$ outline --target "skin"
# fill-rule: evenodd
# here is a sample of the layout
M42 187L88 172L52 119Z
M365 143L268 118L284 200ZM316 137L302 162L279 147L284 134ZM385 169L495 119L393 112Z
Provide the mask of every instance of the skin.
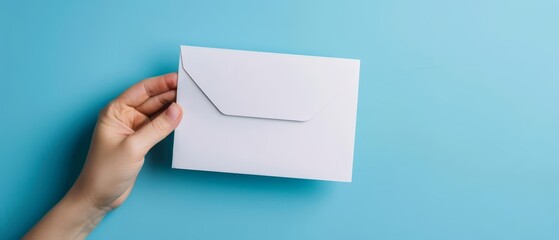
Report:
M171 133L178 125L182 117L182 110L178 104L173 102L176 98L177 76L176 72L143 80L128 89L104 108L99 114L86 162L77 180L64 197L25 235L23 239L84 239L93 230L106 214L121 205L129 195L133 187L139 172L143 166L146 153L155 145Z

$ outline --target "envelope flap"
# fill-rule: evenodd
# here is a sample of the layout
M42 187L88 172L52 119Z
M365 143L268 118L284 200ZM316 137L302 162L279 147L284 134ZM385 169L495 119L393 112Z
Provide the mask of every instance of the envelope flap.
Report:
M354 73L359 66L359 60L257 52L186 46L181 46L181 53L182 67L220 112L226 115L298 121L308 121L327 105L339 91L348 75Z

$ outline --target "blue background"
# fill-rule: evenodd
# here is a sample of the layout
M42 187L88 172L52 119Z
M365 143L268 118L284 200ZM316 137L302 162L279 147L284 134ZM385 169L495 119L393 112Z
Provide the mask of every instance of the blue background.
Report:
M177 170L171 169L172 138L166 139L151 152L128 201L105 219L91 235L91 239L479 239L559 239L559 26L559 1L493 1L452 1L438 0L416 1L288 1L263 3L256 1L102 1L77 3L72 1L2 1L0 8L1 143L0 148L0 239L18 238L61 198L77 176L85 158L97 112L121 91L143 78L176 70L180 44L362 59L353 184Z

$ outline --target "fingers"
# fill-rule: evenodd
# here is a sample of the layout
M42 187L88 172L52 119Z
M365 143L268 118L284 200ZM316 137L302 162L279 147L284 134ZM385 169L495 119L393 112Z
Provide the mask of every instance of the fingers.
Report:
M163 110L168 106L175 100L176 96L176 90L173 90L166 92L150 98L135 109L142 114L135 114L132 129L136 129L142 126L150 121L150 119L160 114L162 110Z
M176 90L172 90L155 96L150 98L136 108L136 110L147 116L150 116L154 114L159 112L162 108L166 107L174 101L176 97Z
M152 97L173 90L177 89L177 73L171 73L163 75L146 79L132 86L119 96L116 100L128 106L133 107L137 107L139 106Z
M143 153L147 153L153 146L162 140L172 132L178 125L182 117L182 110L180 106L176 103L172 103L164 112L148 123L139 129L133 134L128 137L127 141L131 142L137 148L142 149Z

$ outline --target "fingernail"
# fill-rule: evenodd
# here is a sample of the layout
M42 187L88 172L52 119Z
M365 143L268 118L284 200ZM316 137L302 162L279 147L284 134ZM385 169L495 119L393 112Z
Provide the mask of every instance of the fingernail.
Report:
M180 113L181 111L176 103L172 103L168 108L166 111L166 115L172 120L176 120L180 115Z

